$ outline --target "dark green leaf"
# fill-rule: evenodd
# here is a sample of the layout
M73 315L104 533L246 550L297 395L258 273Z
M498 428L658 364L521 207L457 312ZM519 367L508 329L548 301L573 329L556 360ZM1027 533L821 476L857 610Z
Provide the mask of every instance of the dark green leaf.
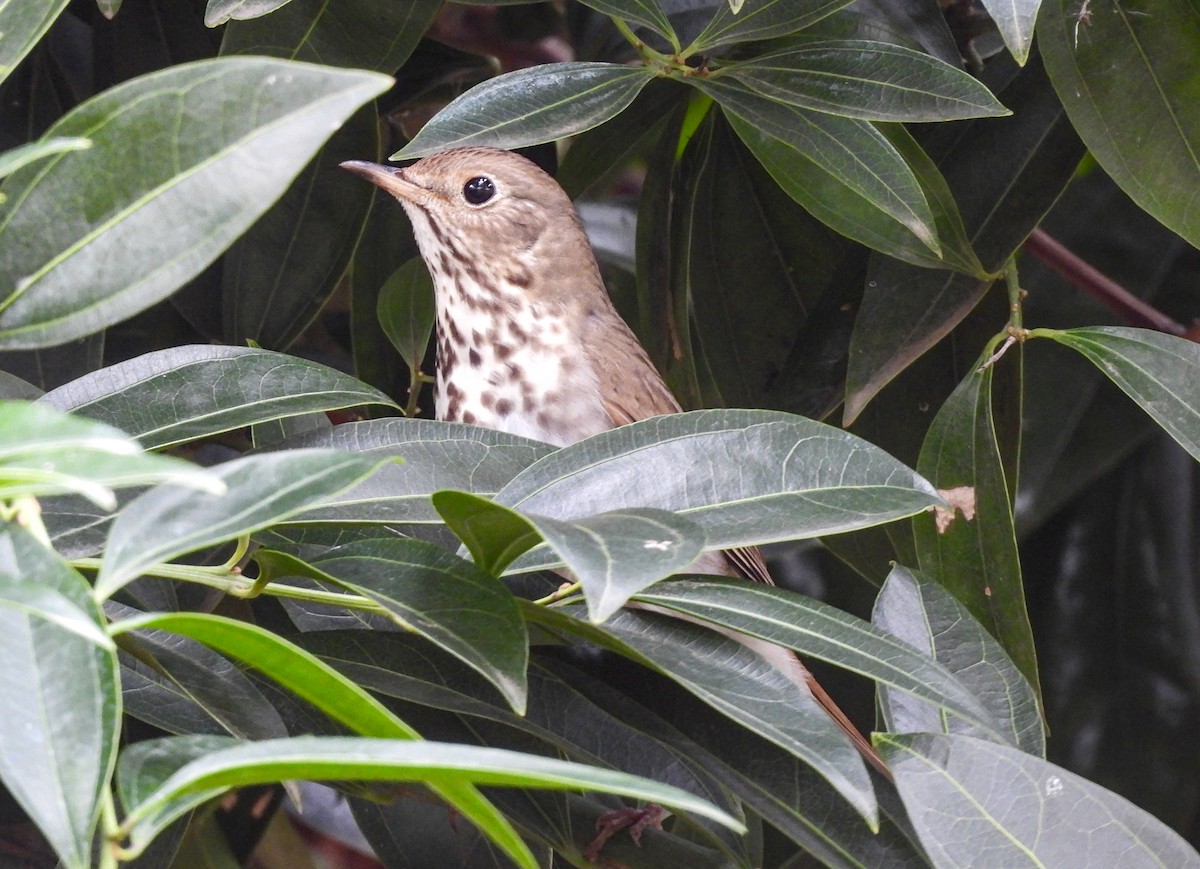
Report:
M998 116L1009 113L980 82L962 70L923 53L897 45L856 39L836 40L796 37L789 41L789 47L721 68L720 76L731 75L761 95L796 106L864 120L907 122Z
M56 156L15 173L3 186L7 202L0 225L0 345L8 349L47 346L96 332L155 303L201 271L276 199L322 143L356 107L391 85L387 77L259 58L226 58L167 69L117 86L75 108L47 133L54 136L87 135L95 147Z
M733 115L758 132L746 142L754 151L755 141L767 136L780 142L812 162L836 182L908 230L936 255L940 249L930 205L913 171L885 136L869 122L804 109L764 97L740 83L726 79L696 80L696 85Z
M48 393L41 401L54 407L106 422L134 435L145 448L162 448L247 426L307 413L340 409L364 403L397 407L387 396L352 377L315 362L258 348L191 345L161 350L96 371Z
M644 25L665 38L672 40L676 38L673 29L658 0L584 0L585 5L613 18Z
M1063 331L1044 329L1032 330L1033 336L1050 338L1078 351L1090 360L1128 395L1194 457L1200 460L1200 345L1190 340L1149 330L1120 327L1099 327Z
M660 416L606 432L562 449L531 465L502 490L495 500L520 511L556 519L570 519L631 507L649 507L679 512L703 527L711 550L835 533L880 524L925 510L940 500L926 481L882 451L843 431L800 417L773 411L717 410ZM544 550L536 550L517 562L526 570L553 562Z
M104 563L96 582L96 596L104 600L147 568L183 554L263 529L342 492L377 469L384 461L340 451L315 449L253 455L220 465L211 472L228 487L222 496L201 494L174 486L160 486L131 501L116 518L111 529Z
M759 0L746 0L735 5L725 2L717 3L715 15L683 54L705 53L719 46L765 39L796 32L849 5L854 0Z
M735 579L700 577L665 581L637 595L637 599L708 622L731 628L855 672L914 697L919 697L952 711L987 730L996 726L997 720L958 679L929 656L918 654L889 634L837 608L781 589Z
M485 146L507 149L552 141L596 127L626 108L654 75L644 67L594 62L571 62L556 64L545 64L508 73L479 84L453 101L425 125L409 144L393 155L391 159L405 159L423 156L454 147Z
M413 258L391 274L378 293L377 307L378 319L387 337L412 371L421 371L435 320L434 288L429 272L420 258Z
M0 731L0 780L45 837L67 869L87 869L91 866L92 840L100 810L101 796L108 784L116 754L121 712L116 652L102 647L92 638L19 608L0 605L0 655L4 662L0 677L0 694L7 698ZM86 581L32 535L10 522L0 524L0 571L4 588L54 592L80 617L90 621L95 632L103 633L104 618L93 601Z
M1000 32L1008 49L1019 64L1024 65L1028 58L1034 35L1034 27L1042 0L983 0L983 5ZM1081 4L1091 0L1080 0Z
M923 845L938 867L976 867L984 858L990 866L1112 866L1114 859L1123 867L1200 867L1200 857L1179 835L1120 796L1052 764L1009 747L969 737L927 734L882 734L876 740L894 772L898 789Z
M536 526L522 514L471 493L452 490L434 492L431 499L434 507L450 529L463 541L475 564L490 574L498 577L514 560L544 539Z
M209 0L205 11L204 22L206 26L215 28L231 20L239 20L250 19L266 15L291 1L289 0Z
M952 593L999 642L1028 680L1037 687L1037 661L1025 598L1013 519L1013 509L998 445L992 410L992 382L995 365L970 372L936 415L922 447L918 467L940 490L968 487L975 517L968 519L959 511L945 530L939 530L934 515L916 516L912 522L921 570Z
M1200 206L1191 194L1200 184L1200 161L1195 144L1200 138L1200 81L1192 74L1200 31L1195 5L1191 0L1165 0L1151 5L1092 1L1083 17L1078 0L1047 0L1037 33L1048 73L1069 117L1093 156L1136 203L1194 245L1200 244Z
M1009 744L1035 756L1045 756L1045 731L1035 692L1004 651L969 611L942 587L897 564L882 587L874 606L873 621L882 629L944 665L991 711L990 721L998 722ZM888 730L902 732L932 732L945 731L995 739L991 733L981 731L961 720L948 719L928 704L881 686L882 710Z

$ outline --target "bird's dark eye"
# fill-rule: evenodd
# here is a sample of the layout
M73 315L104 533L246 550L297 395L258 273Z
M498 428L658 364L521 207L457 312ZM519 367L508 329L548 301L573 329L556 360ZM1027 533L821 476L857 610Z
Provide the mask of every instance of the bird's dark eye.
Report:
M476 176L467 181L463 188L463 195L467 202L474 205L480 205L490 200L495 194L496 190L494 182L486 176Z

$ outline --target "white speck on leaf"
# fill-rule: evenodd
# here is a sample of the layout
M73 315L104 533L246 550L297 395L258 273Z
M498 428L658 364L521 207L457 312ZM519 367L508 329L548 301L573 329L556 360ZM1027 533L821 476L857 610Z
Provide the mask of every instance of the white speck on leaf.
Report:
M1045 787L1045 792L1047 797L1054 797L1060 795L1064 789L1064 785L1060 777L1056 775L1052 775L1046 778Z
M673 543L668 540L658 541L652 540L644 541L643 548L649 550L668 551Z

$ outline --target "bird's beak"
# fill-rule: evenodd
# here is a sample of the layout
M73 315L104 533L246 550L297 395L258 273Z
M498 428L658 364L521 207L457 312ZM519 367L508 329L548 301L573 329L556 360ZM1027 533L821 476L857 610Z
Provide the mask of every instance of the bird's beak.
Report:
M373 183L399 199L417 203L425 199L429 192L425 188L413 183L406 178L402 168L387 166L365 161L352 160L339 163L340 167L360 176Z

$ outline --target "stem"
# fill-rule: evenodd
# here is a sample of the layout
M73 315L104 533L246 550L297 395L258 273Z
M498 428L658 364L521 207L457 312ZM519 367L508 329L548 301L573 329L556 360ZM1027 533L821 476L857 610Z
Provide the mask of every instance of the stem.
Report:
M582 588L580 581L568 584L565 584L554 592L540 599L533 601L534 604L544 606L554 603L566 597L579 593Z
M98 869L117 869L119 847L116 838L119 827L111 788L107 786L102 791L100 810L100 817L102 836L102 842L99 849L99 856Z
M1021 330L1023 326L1022 293L1020 286L1015 253L1008 258L1005 269L1005 276L1009 299L1010 309L1010 317L1008 325L1012 330Z
M651 48L635 34L627 22L619 18L611 18L617 29L635 48L651 68L674 69L679 66L678 59L681 49L678 39L673 33L668 37L676 58L669 57Z

